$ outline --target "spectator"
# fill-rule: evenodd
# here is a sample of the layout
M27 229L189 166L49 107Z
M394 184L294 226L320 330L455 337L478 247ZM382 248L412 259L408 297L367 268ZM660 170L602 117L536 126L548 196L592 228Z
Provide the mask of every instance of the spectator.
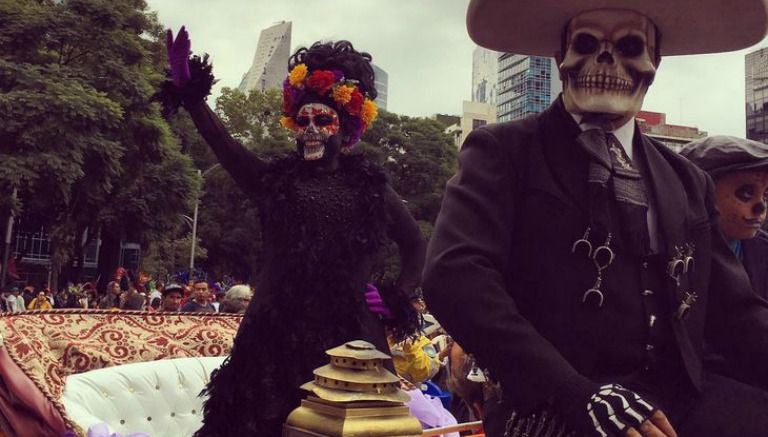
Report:
M15 304L16 311L14 312L21 312L25 310L26 309L26 305L23 297L22 297L18 287L13 287L11 291L12 292L12 296L16 299L16 306Z
M24 308L28 307L28 306L32 301L35 297L35 288L32 284L28 284L24 289L22 297L24 301Z
M14 313L21 311L22 310L18 308L17 297L19 293L18 287L12 287L8 292L4 293L5 307L7 312Z
M45 292L42 291L38 293L36 298L32 300L27 308L29 310L51 310L53 307L50 301Z
M246 285L235 285L227 291L220 305L219 312L224 313L235 313L244 314L254 294L250 286Z
M196 280L193 285L193 289L192 300L186 303L181 309L182 312L216 312L214 306L210 304L211 299L211 295L207 281L201 280Z
M184 289L181 285L175 284L169 284L162 290L162 300L160 308L160 311L171 312L178 312L180 308L180 304L183 297Z
M156 312L160 310L160 307L162 302L162 298L160 297L156 297L151 299L149 306L147 308L148 311L152 312Z
M135 310L139 311L144 309L146 301L146 297L141 293L137 292L132 286L128 292L124 293L124 297L123 302L121 309L128 310Z
M101 309L112 309L120 307L119 298L121 291L119 282L115 281L110 281L107 285L106 290L106 294L102 299L98 306Z
M221 303L224 299L225 295L225 292L219 288L214 288L213 297L211 304L214 308L216 312L220 312L220 309Z
M409 337L409 338L399 343L394 343L391 336L388 337L392 359L398 374L413 384L418 385L431 378L440 370L441 363L435 348L427 337L423 335Z

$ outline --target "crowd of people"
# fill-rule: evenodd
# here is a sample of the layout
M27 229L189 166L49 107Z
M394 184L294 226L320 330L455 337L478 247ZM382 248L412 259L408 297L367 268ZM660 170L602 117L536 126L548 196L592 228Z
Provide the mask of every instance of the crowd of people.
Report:
M92 282L68 284L55 293L46 283L39 286L28 284L22 288L14 285L2 290L2 299L0 299L0 312L16 313L31 310L73 309L132 310L147 311L224 313L243 314L253 295L253 289L247 284L236 284L226 289L219 283L211 283L201 279L191 280L184 284L176 283L149 282L146 286L137 286L126 280L111 281L107 284L105 293L99 293Z

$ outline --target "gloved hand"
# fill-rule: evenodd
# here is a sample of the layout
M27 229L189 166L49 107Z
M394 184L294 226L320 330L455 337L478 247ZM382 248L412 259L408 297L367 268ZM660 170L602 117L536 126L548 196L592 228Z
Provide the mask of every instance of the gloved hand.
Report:
M617 384L607 384L600 387L599 391L592 396L587 405L587 411L593 423L597 435L602 437L623 435L631 428L637 429L650 418L656 409L635 393Z
M365 298L369 311L380 316L385 319L390 319L394 316L391 311L384 302L377 288L371 284L367 284L366 287Z
M191 52L191 41L184 26L182 26L179 31L174 42L173 33L169 28L166 32L166 45L172 80L175 86L181 88L190 80L191 76L189 64L189 56Z

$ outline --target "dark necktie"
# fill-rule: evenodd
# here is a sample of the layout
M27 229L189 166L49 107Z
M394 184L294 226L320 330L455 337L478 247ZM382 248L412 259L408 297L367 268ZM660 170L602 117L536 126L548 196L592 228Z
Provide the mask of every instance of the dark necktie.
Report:
M588 182L590 186L590 223L595 229L622 235L627 247L637 255L644 256L649 253L649 239L647 219L648 203L642 176L632 162L615 136L600 129L591 129L581 133L576 140L585 149L592 159L589 166ZM619 223L615 223L611 218L609 201L614 201L617 208Z

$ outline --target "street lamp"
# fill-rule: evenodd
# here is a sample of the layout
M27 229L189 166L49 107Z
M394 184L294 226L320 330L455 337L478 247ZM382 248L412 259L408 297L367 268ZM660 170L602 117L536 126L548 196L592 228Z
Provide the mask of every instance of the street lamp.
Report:
M192 220L192 234L191 249L189 266L190 276L194 270L195 264L196 242L197 231L198 223L198 213L199 209L200 197L199 192L195 204ZM198 170L198 174L200 177L201 181L204 181L205 177L214 169L220 166L218 162L204 171Z

